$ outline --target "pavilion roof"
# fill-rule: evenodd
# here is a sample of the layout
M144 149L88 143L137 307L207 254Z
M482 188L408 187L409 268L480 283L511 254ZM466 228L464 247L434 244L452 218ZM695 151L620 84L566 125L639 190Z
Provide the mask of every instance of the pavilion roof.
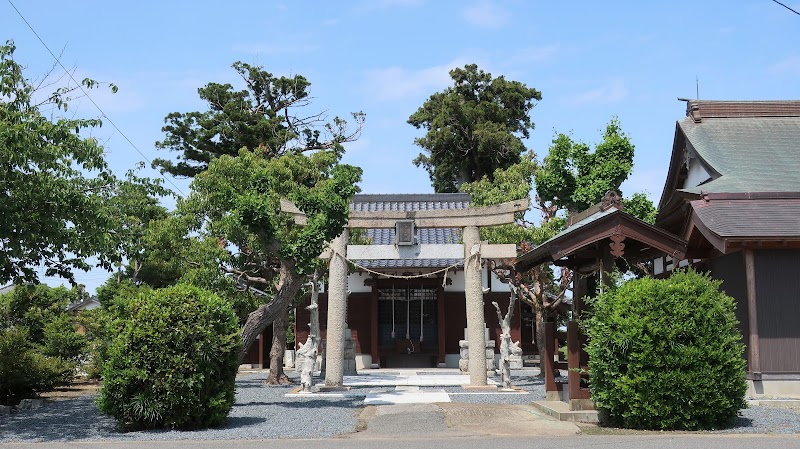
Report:
M615 207L605 208L596 208L595 212L586 215L558 234L530 251L518 257L515 266L518 271L526 271L536 266L546 263L554 263L572 268L590 265L602 256L602 245L610 244L612 238L624 238L624 258L630 262L638 262L665 253L677 259L682 259L686 251L686 241L630 215Z

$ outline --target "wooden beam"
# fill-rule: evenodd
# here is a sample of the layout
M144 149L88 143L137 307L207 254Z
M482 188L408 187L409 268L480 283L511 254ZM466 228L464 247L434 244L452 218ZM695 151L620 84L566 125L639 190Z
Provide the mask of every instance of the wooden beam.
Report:
M753 250L749 249L743 250L744 256L747 291L748 319L749 329L749 352L748 356L749 362L749 375L754 380L760 380L761 373L758 324L755 269Z
M415 226L427 228L458 228L468 226L489 226L514 223L514 213L528 211L530 199L526 198L521 200L513 201L491 206L473 207L462 209L447 209L404 211L351 211L347 227L354 228L394 228L397 220L414 220ZM297 225L307 225L307 219L304 213L291 202L283 199L280 201L281 211L292 214Z

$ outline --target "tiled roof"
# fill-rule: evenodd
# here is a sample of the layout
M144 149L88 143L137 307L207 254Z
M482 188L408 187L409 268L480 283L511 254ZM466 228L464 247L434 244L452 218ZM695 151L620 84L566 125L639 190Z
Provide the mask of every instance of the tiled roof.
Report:
M441 193L439 194L367 194L355 195L351 202L351 210L356 211L406 211L452 209L461 209L469 207L470 195L465 193Z
M351 211L407 211L453 209L463 209L469 207L470 195L462 193L449 193L445 194L369 194L355 195L351 202ZM448 259L401 259L397 260L364 260L358 261L359 265L372 269L385 268L442 268L456 264L460 260ZM444 228L417 228L417 244L444 244L461 243L461 230ZM395 228L385 229L366 229L366 236L373 244L388 245L395 243Z
M703 117L701 122L697 123L692 117L687 117L679 122L679 126L699 156L703 160L721 176L699 186L683 189L683 191L698 194L702 192L721 193L762 192L800 192L800 117L743 117L709 118Z
M358 261L358 265L371 269L389 268L393 269L398 268L431 268L438 269L456 265L463 266L463 260L459 259L400 259L396 260L364 260Z
M722 238L800 238L800 198L775 198L755 200L749 199L727 200L715 200L709 201L701 200L691 201L692 208L704 225L712 232Z

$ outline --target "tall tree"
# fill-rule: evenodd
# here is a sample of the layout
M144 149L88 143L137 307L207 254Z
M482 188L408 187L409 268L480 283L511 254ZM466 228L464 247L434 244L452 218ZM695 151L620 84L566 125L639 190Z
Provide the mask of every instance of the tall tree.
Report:
M561 133L555 137L549 149L548 155L544 158L541 169L536 172L535 179L536 192L544 202L570 213L576 213L586 209L599 202L605 193L611 190L621 193L620 186L629 176L633 167L634 146L627 135L622 131L618 118L612 118L606 127L600 143L596 145L593 152L586 143L573 141L569 135Z
M218 239L219 247L229 252L224 269L242 282L253 285L274 295L273 299L262 304L249 314L241 332L245 351L268 324L285 315L306 279L319 264L318 257L327 243L341 233L348 220L350 197L359 191L356 185L361 176L361 168L339 164L340 154L332 150L317 151L309 155L291 153L273 159L261 151L268 151L260 146L254 152L243 148L237 157L221 156L210 163L208 170L196 176L192 184L192 193L180 207L187 213L203 218L196 230ZM275 326L274 331L277 335L273 342L275 357L271 357L269 383L281 383L283 351L285 347L285 327ZM281 212L280 199L292 200L307 216L307 226L296 226L291 215Z
M162 131L166 133L166 139L155 144L157 148L180 153L177 162L159 158L153 161L153 166L177 176L193 177L207 169L211 161L223 155L237 156L241 148L246 147L252 150L258 148L263 157L271 158L291 153L301 153L318 150L343 151L343 143L357 139L360 133L364 118L364 113L353 113L355 129L348 129L346 122L338 117L326 124L326 112L307 113L304 108L310 105L311 101L308 90L310 83L304 76L277 77L260 67L236 61L232 66L245 83L245 89L237 90L230 84L209 83L198 90L199 97L208 103L208 110L183 113L173 112L166 116Z
M41 108L62 111L66 116L69 98L78 86L62 87L37 104L33 99L36 90L23 75L22 67L14 60L15 45L10 41L0 47L0 284L8 282L38 282L36 267L43 266L47 276L58 275L74 282L73 269L89 270L88 258L96 256L100 266L110 269L119 256L120 238L116 209L111 203L120 185L103 158L103 149L95 138L86 136L95 127L101 126L101 120L67 118L49 119L42 114ZM84 79L81 86L87 89L99 86L95 80ZM130 181L127 185L153 186L141 178Z
M490 205L526 197L535 183L537 195L533 206L541 212L539 221L529 221L520 213L515 224L482 229L482 236L493 243L517 243L522 253L545 241L564 228L564 212L573 213L581 211L599 202L607 190L617 190L631 172L633 164L634 146L622 131L618 121L614 117L607 126L601 142L592 153L587 145L573 142L569 135L557 134L542 164L538 164L534 155L530 152L520 162L505 169L496 169L493 180L486 177L479 181L462 186L462 191L471 193L474 205ZM513 273L511 261L494 264L495 274L507 277L520 299L532 307L535 315L537 349L542 353L544 341L544 322L564 299L572 280L572 273L567 269L556 270L548 266L539 266L526 273ZM629 213L651 223L655 216L655 208L644 194L638 193L625 201Z
M238 91L230 84L209 83L198 91L200 98L208 103L208 110L183 113L171 113L165 119L165 140L156 143L157 148L178 152L177 162L157 158L152 165L177 176L196 177L208 170L215 160L224 156L238 158L243 147L258 154L259 159L267 160L287 156L309 155L323 152L338 160L344 149L343 144L358 139L366 116L360 112L351 114L355 123L351 128L345 120L336 117L328 123L326 112L306 112L312 101L308 91L310 84L304 76L277 77L260 67L236 61L232 66L244 83L244 88ZM241 243L240 252L218 258L224 270L237 274L238 285L253 285L263 290L265 284L262 280L271 278L258 275L252 276L254 265L262 264L259 269L276 269L277 258L259 260L267 253L251 254L252 246L243 241L248 228L243 228L223 238L223 245L228 242ZM284 342L283 340L279 356L270 358L271 372L280 373ZM281 335L285 330L283 324L289 309L285 309L275 328L275 335ZM223 185L208 186L201 183L197 186L211 191ZM248 348L251 341L246 339L244 349ZM268 325L275 318L267 315Z
M491 179L498 168L506 168L520 161L520 156L526 148L520 139L529 137L529 131L535 127L529 115L535 104L534 100L541 100L541 93L517 81L510 81L501 76L493 78L491 74L480 70L475 63L449 71L454 84L443 91L433 94L408 120L409 124L426 130L426 136L415 139L415 143L425 151L412 162L427 169L435 192L457 192L463 183L477 181L486 176Z

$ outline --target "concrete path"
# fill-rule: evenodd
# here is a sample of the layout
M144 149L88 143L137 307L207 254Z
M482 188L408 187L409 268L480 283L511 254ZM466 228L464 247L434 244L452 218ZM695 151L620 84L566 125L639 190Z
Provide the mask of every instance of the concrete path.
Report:
M580 434L580 428L573 423L557 421L529 406L519 405L473 404L451 403L444 402L433 404L405 404L368 406L361 412L357 428L358 432L344 437L357 439L412 438L421 438L425 439L440 438L491 436L564 436Z

